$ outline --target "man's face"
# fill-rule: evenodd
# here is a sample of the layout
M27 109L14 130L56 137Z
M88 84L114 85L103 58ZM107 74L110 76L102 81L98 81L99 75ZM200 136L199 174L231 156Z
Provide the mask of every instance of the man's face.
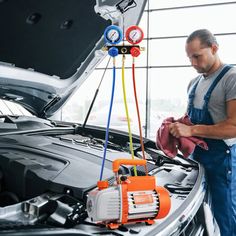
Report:
M190 60L192 66L196 69L198 73L208 74L210 71L212 67L215 62L216 58L216 53L218 48L217 45L213 45L210 47L209 47L202 45L201 44L200 40L197 38L192 41L188 43L186 43L186 47L185 47L187 55Z

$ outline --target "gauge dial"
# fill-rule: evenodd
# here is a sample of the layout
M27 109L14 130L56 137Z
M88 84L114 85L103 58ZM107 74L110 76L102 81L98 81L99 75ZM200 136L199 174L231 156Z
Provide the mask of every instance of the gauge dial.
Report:
M126 39L129 43L133 44L137 44L141 42L143 40L144 34L141 28L137 26L133 26L129 27L126 31Z
M104 32L104 37L106 42L110 44L118 44L122 39L122 33L121 29L117 26L113 25L111 25L107 27Z

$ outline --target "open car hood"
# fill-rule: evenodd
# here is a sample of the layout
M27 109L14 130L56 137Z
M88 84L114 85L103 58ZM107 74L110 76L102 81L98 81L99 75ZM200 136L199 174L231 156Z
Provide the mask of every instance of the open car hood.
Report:
M93 70L102 60L106 56L106 52L102 51L104 44L103 35L105 28L109 25L114 24L125 28L138 23L145 6L146 0L51 0L47 1L27 0L13 0L9 1L3 0L0 3L0 25L1 29L0 46L0 98L18 103L35 115L39 117L50 117L60 108L70 96L83 82Z

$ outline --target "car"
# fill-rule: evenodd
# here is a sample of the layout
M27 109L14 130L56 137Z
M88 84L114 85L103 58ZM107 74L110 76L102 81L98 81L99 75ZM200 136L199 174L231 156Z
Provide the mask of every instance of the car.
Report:
M179 154L174 158L167 157L156 145L154 141L143 138L144 151L139 136L134 134L132 140L132 146L127 132L114 129L109 130L108 141L106 138L107 130L103 127L63 121L54 118L56 114L86 79L107 54L104 39L104 30L111 25L125 29L138 24L147 0L98 0L94 1L62 0L53 1L20 0L2 1L0 3L1 36L0 41L0 97L1 101L0 134L0 235L10 236L75 235L115 235L164 236L187 235L191 236L210 235L219 235L219 230L212 214L203 167L198 163ZM13 108L12 103L21 108Z

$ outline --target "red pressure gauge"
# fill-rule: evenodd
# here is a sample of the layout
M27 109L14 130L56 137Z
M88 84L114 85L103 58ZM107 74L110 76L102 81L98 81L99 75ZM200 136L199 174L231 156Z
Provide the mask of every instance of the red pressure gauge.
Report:
M126 31L125 37L126 35L126 40L130 43L134 45L134 44L138 44L139 43L143 40L144 36L144 34L141 28L135 25L134 26L130 26Z

